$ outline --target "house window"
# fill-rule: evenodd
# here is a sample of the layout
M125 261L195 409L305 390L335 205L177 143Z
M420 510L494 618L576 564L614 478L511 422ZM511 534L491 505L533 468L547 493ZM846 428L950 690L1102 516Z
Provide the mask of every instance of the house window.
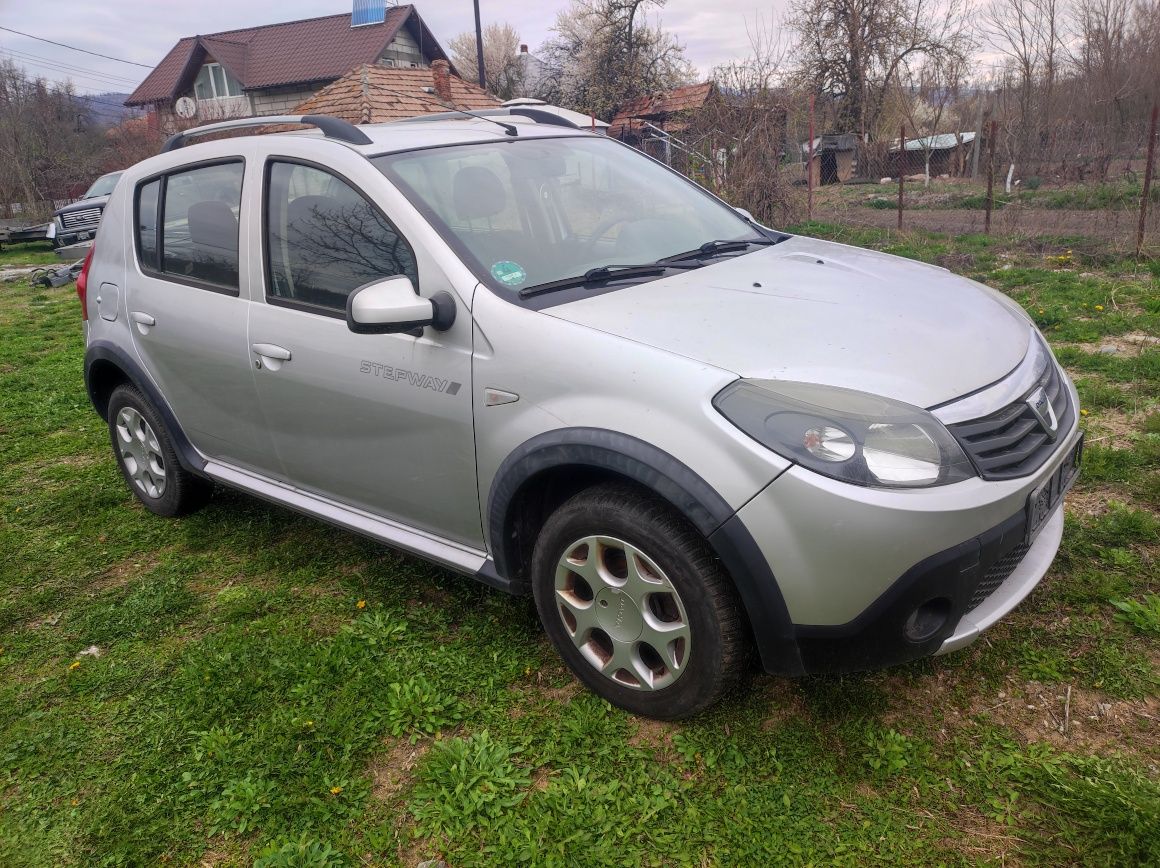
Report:
M217 63L207 63L200 70L194 84L195 97L200 100L241 96L243 91L240 82L229 73L224 67Z

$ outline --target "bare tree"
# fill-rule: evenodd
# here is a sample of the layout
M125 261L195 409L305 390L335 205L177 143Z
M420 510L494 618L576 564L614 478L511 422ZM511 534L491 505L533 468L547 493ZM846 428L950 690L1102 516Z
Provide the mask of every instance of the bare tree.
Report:
M75 94L71 85L56 85L27 75L22 68L10 61L0 61L0 167L0 201L6 205L15 202L25 203L29 208L67 195L70 188L90 182L99 169L104 144L102 131L93 123L87 100Z
M1011 158L1020 163L1027 158L1033 147L1042 147L1046 142L1036 142L1037 133L1050 128L1052 103L1054 95L1062 43L1058 0L994 0L985 12L983 26L992 46L1004 56L1009 76L1013 78L1017 96L1017 111L1011 132L1014 143Z
M905 71L903 111L908 129L917 140L924 158L924 185L929 186L931 174L931 160L938 134L952 131L956 140L956 153L962 153L962 131L959 127L946 131L944 124L950 114L948 107L961 99L961 92L968 70L969 57L973 46L966 35L960 35L946 51L930 58L918 68L907 66ZM899 171L905 173L906 153L905 142L899 142ZM956 171L963 171L960 164Z
M506 22L489 24L483 31L483 50L485 74L488 89L503 101L518 95L524 82L524 67L519 54L520 36L512 25ZM478 81L478 68L475 32L464 32L453 38L449 44L454 64L462 77L469 81Z
M888 131L877 128L890 90L896 88L904 67L939 57L952 50L966 26L963 0L808 0L791 0L786 23L799 35L797 78L809 91L832 98L836 109L835 123L839 131L860 133L864 138L876 138Z
M558 14L553 37L539 51L548 68L542 88L549 101L602 118L611 118L620 107L632 99L687 83L692 80L693 69L685 58L683 46L658 23L650 23L646 16L648 9L662 9L665 0L572 0L571 5Z

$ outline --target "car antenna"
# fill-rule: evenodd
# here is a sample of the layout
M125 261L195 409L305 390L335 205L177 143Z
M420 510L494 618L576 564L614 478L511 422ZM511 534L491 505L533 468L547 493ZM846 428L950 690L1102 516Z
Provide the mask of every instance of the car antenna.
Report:
M518 136L518 130L515 125L502 122L486 116L473 113L460 108L452 104L439 100L442 104L450 110L473 118L490 122L503 128L507 136ZM425 87L424 91L436 96L438 100L438 96L433 87Z

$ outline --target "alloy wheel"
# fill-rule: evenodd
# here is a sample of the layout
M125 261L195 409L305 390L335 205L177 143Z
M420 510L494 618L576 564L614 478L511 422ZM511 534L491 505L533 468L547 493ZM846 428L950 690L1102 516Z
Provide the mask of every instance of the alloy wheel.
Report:
M623 686L644 691L657 690L671 686L686 670L691 652L691 632L685 607L673 584L652 558L631 544L608 536L587 536L569 545L559 560L555 578L555 606L570 638L586 661L606 677Z
M143 415L132 407L127 406L120 409L116 418L116 430L118 449L127 473L141 492L153 499L161 498L165 491L167 479L164 460L157 436Z

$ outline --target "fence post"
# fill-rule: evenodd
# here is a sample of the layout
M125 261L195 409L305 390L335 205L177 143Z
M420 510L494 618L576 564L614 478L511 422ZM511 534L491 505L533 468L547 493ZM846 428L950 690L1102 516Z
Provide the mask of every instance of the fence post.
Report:
M905 140L905 126L903 123L900 127L899 150L899 160L898 164L899 178L898 200L897 211L897 225L898 231L902 229L903 223L904 183L906 163Z
M997 134L997 123L993 119L989 125L987 146L988 152L987 183L987 191L985 201L985 219L984 230L985 234L990 234L993 203L994 163L995 141Z
M815 96L811 94L809 100L809 140L807 170L807 219L812 222L813 216L813 165L815 136L814 127L814 108Z
M1158 112L1160 114L1160 103L1154 100L1151 113L1147 153L1147 158L1140 207L1140 211L1136 243L1136 258L1140 257L1143 246L1146 224L1146 218L1149 204L1151 183L1153 174L1157 133Z

